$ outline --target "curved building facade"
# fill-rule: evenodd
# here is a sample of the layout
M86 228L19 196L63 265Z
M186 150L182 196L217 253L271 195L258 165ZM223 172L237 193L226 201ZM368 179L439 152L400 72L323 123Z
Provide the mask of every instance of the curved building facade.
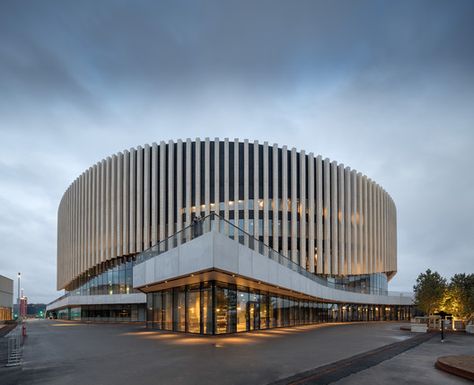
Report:
M191 224L193 217L216 213L315 274L336 277L381 273L390 278L396 273L396 210L394 202L384 189L366 176L334 161L283 146L248 141L210 140L189 140L140 146L115 154L89 168L70 185L60 203L58 214L58 289L72 289L81 277L90 275L116 259L127 259L142 251Z
M387 297L387 283L397 271L396 208L392 199L384 189L366 176L332 160L275 144L206 138L155 143L119 152L90 167L69 186L60 203L58 213L58 263L57 288L66 290L66 296L48 308L60 310L65 318L141 320L145 318L145 301L152 324L171 330L211 333L250 330L254 328L291 325L291 320L301 319L308 323L330 318L337 308L337 319L365 319L359 314L344 317L342 311L354 304L370 304L374 316L366 319L393 319L378 312L385 308L377 304L397 305ZM231 239L253 249L224 252L230 262L219 266L221 254L211 263L196 259L194 267L183 268L194 256L178 265L181 244L193 238L181 240L179 234L203 218L203 222L221 221L226 239L220 241L207 237L208 246L202 245L202 240L192 240L210 255L212 248ZM281 308L273 320L260 313L260 309L272 310L272 297L278 303L298 303L302 298L315 313L286 315ZM249 298L267 298L265 303L257 301L252 314L259 311L259 318L249 321L250 307L237 327L238 310L231 310L234 296L239 299L247 290ZM164 258L156 246L177 238L175 258L162 265ZM257 266L264 270L281 269L275 265L267 266L268 255L290 270L269 276L259 275ZM255 271L245 270L242 257L259 250L252 261ZM217 321L219 308L230 308L225 326ZM215 306L221 297L219 289L232 294L226 305ZM291 285L304 286L303 278L318 279L309 285L304 293ZM284 288L285 276L293 274L296 265L299 274ZM199 321L186 321L196 305ZM183 313L181 320L172 306L182 302ZM145 254L154 256L153 266L143 262ZM213 298L207 307L202 304L207 292ZM317 316L319 299L325 316ZM186 302L192 294L200 304ZM234 260L242 264L230 267ZM260 260L263 249L266 259ZM324 291L331 286L335 291ZM330 309L328 303L337 306Z

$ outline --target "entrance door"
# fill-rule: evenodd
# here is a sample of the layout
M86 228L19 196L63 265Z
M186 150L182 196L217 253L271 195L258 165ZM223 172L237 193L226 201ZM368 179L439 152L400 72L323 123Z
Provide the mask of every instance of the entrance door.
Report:
M260 327L259 305L259 304L260 303L251 301L247 303L248 325L248 329L249 331L254 330L258 330Z

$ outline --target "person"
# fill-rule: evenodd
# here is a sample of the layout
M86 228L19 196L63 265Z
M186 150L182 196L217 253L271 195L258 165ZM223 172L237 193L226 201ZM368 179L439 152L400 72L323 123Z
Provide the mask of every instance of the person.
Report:
M195 216L193 219L193 237L195 238L201 235L202 235L202 218L199 216Z

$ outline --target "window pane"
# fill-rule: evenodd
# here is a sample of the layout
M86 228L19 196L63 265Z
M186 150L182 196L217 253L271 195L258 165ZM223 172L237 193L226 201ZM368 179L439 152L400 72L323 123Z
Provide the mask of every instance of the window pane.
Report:
M187 294L187 322L188 332L193 333L200 333L200 292L199 287L191 287Z

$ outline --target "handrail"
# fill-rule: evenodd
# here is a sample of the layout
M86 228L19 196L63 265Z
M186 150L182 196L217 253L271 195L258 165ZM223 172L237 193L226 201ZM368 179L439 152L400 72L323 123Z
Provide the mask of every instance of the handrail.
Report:
M193 223L179 231L138 254L134 264L140 264L151 258L161 254L213 230L220 232L259 253L266 256L284 266L326 287L352 292L377 295L392 295L392 292L373 288L364 288L366 291L338 283L334 283L327 280L306 270L306 269L270 247L260 240L236 226L216 213L212 213L204 217L194 219ZM393 296L402 296L413 297L410 293L393 292Z

